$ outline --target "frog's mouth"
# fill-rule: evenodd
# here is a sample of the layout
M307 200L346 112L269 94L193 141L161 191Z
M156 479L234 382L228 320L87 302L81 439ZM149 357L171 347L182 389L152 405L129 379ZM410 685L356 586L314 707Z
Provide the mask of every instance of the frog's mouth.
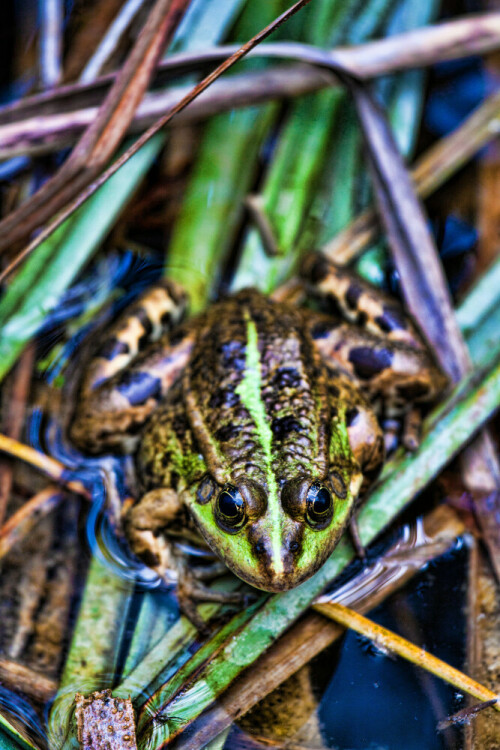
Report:
M254 571L225 561L231 571L246 583L260 590L272 593L278 593L290 590L296 587L312 576L324 563L324 559L318 559L315 563L306 569L294 567L284 568L283 570L275 571L269 568L263 571L262 568Z

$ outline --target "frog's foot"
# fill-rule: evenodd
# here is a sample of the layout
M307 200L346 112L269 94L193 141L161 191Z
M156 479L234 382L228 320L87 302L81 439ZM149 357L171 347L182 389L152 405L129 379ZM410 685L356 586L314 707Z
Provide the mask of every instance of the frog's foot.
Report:
M406 450L413 452L418 448L420 444L422 420L422 411L417 405L402 414L395 411L389 416L383 420L383 427L385 448L388 455L394 452L401 443Z
M407 412L404 417L403 428L403 435L402 440L404 447L408 450L413 452L418 448L420 444L422 420L422 411L416 407L414 407Z
M248 603L248 594L241 592L216 591L205 586L199 582L199 570L192 571L184 564L180 567L179 580L177 590L177 595L179 607L182 613L186 616L199 632L205 635L210 631L208 624L204 621L199 612L196 605L197 603L208 602L224 604L244 604ZM227 567L224 565L224 572L227 572ZM207 566L212 569L215 566Z
M190 568L193 578L199 581L210 581L223 575L227 574L228 570L227 566L221 561L216 561L209 565L201 566L191 566Z

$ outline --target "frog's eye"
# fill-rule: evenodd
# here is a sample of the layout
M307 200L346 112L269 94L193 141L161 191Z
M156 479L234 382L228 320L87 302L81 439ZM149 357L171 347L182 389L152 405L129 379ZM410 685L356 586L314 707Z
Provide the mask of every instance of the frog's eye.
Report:
M245 504L244 500L239 490L235 487L231 485L226 485L219 495L215 505L215 519L220 528L230 533L235 533L240 530L246 521Z
M310 526L317 530L326 528L332 520L333 514L333 502L331 494L327 487L315 481L309 488L306 499L306 519Z

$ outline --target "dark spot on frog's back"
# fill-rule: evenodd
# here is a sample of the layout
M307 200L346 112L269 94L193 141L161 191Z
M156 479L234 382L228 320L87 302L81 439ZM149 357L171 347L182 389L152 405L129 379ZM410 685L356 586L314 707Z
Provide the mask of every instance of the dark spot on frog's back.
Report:
M329 270L329 261L324 255L318 252L314 252L306 256L302 265L301 271L303 275L313 283L319 283L328 276Z
M294 367L282 367L277 369L272 379L271 383L274 388L280 389L289 387L292 388L297 388L301 382L301 375Z
M165 311L161 316L160 321L162 325L162 326L169 327L171 323L172 318L171 313L170 311Z
M361 295L363 290L359 285L354 282L352 282L349 286L347 291L345 295L345 300L348 307L352 310L356 308L359 299Z
M314 341L316 340L328 337L333 328L337 327L338 323L333 319L331 320L322 320L315 323L311 330L311 335Z
M227 408L231 408L237 405L240 400L238 394L236 394L233 387L228 387L226 388L219 388L210 396L209 403L209 408L214 409L218 409L223 406Z
M223 442L227 442L237 436L239 432L239 428L234 424L230 423L225 425L218 429L215 433L215 437L218 441Z
M393 355L388 349L376 349L366 346L352 348L349 354L349 361L352 363L356 376L363 380L367 380L391 366Z
M413 401L417 399L429 395L429 386L424 383L417 383L402 385L397 385L397 391L400 396L409 401Z
M222 354L224 366L232 369L236 371L240 371L244 370L246 361L245 356L245 347L242 342L235 340L221 344L220 350Z
M340 397L340 392L339 388L335 385L333 384L329 384L328 389L329 393L332 398L337 399Z
M294 432L302 432L302 426L293 416L286 416L284 417L272 419L271 428L274 438L279 441L283 440L290 434Z
M357 407L353 407L353 408L347 410L345 414L346 423L348 427L354 424L359 414L359 411Z
M172 420L172 428L175 434L178 438L182 439L189 428L189 425L185 414L176 413Z
M137 372L124 373L118 386L118 390L128 401L133 406L145 403L150 397L158 400L161 395L161 380L152 376L146 372Z

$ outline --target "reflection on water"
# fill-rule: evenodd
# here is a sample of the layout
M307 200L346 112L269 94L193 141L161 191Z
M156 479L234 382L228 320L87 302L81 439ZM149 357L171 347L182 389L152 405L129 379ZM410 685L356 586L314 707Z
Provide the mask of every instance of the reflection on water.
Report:
M11 691L0 685L0 713L5 712L15 728L25 736L42 746L46 745L46 736L44 727L40 718L28 702L23 699L20 695ZM2 739L0 736L1 747L4 747Z

